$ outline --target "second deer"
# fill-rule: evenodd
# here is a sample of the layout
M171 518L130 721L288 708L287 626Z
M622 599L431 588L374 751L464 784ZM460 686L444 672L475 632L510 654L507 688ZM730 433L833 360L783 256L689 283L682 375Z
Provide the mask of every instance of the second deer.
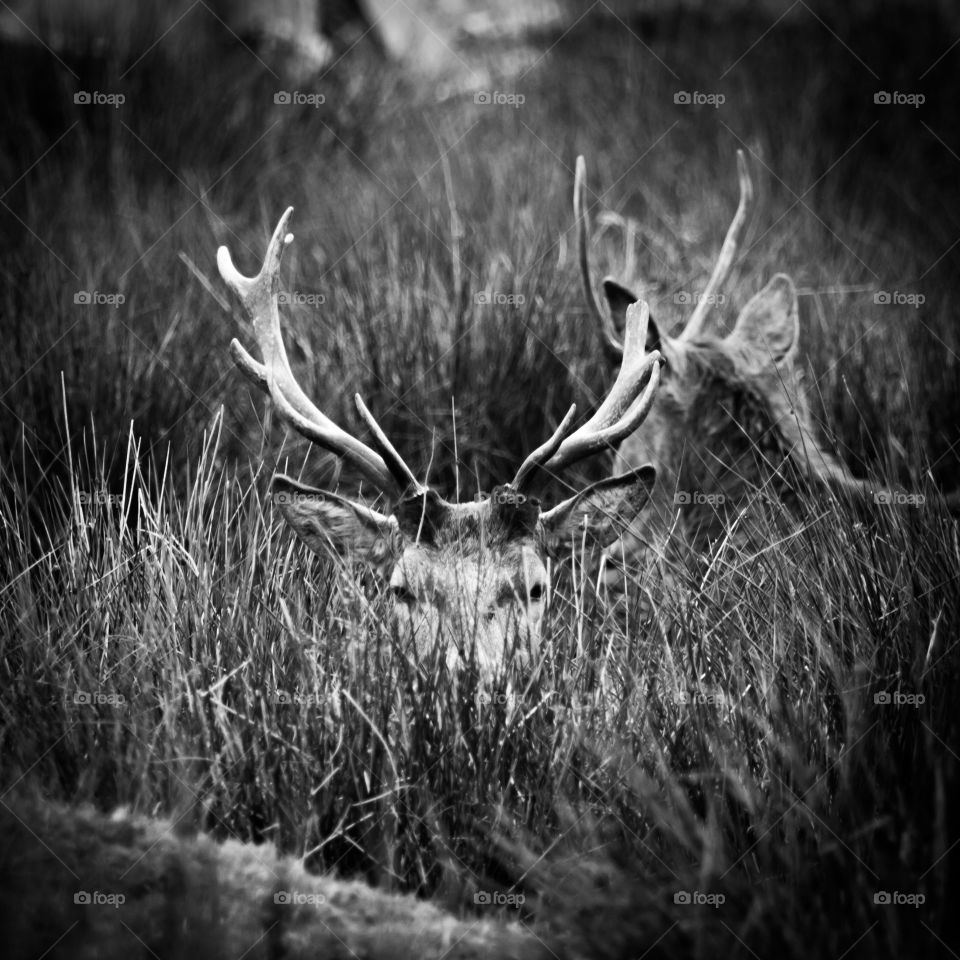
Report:
M730 530L730 521L750 513L744 508L765 499L787 504L798 481L852 492L860 497L874 488L852 477L844 465L819 442L808 402L802 388L798 359L799 326L796 288L790 277L779 272L745 304L728 335L722 336L708 323L740 250L755 193L744 153L738 150L739 203L711 275L682 329L670 335L651 318L647 325L645 350L662 355L664 367L657 397L644 426L627 437L618 450L615 470L628 470L635 464L653 462L658 477L650 506L611 553L632 562L651 552L662 557L669 541L701 548ZM602 282L606 310L595 295L591 274L584 160L577 158L573 205L578 231L579 261L588 304L600 331L604 347L613 364L624 354L624 322L639 296L608 275Z

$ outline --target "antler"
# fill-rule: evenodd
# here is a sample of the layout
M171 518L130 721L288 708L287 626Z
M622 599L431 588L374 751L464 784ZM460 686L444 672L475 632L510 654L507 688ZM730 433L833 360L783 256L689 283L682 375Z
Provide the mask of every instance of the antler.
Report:
M565 436L573 419L576 407L571 407L563 421L548 441L528 456L519 469L511 485L518 490L529 484L538 469L554 473L620 442L639 427L648 414L653 402L660 378L661 355L658 350L646 355L645 350L649 313L647 302L640 301L627 308L622 363L615 382L605 400L590 419L569 436ZM641 394L645 374L649 370L650 376Z
M589 226L586 205L586 172L584 156L580 155L576 159L574 193L574 214L577 225L579 261L588 307L600 325L603 337L603 346L612 359L619 359L623 351L623 347L612 319L601 307L592 283L588 248Z
M726 281L732 268L748 218L753 198L753 187L743 150L737 149L737 163L740 193L738 208L730 225L714 268L706 287L681 335L683 339L691 339L701 333L705 322L707 313L714 300L714 296Z
M284 212L271 238L260 272L252 278L239 274L225 245L218 248L217 265L222 278L238 295L252 325L264 363L257 362L235 338L230 344L231 354L244 374L272 398L282 416L305 438L354 463L381 491L401 494L412 486L419 493L424 489L389 441L357 394L355 399L359 412L372 431L379 453L343 430L313 404L298 384L291 370L282 339L278 303L280 261L284 247L294 239L286 230L293 211L292 206Z
M706 287L679 338L688 340L702 333L708 312L716 294L726 281L735 261L754 197L753 186L744 152L737 149L737 163L740 194L738 207L727 233L715 266ZM574 211L578 226L579 262L588 306L600 325L604 349L612 356L619 358L623 350L613 319L601 306L592 285L588 246L589 231L585 206L585 164L582 156L577 156L574 195Z

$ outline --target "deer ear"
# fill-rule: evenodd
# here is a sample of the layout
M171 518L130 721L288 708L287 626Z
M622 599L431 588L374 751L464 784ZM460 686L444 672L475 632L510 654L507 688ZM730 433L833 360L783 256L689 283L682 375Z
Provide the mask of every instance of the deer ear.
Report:
M547 554L558 559L568 555L571 547L578 552L585 530L588 545L601 549L607 546L623 533L648 502L656 479L656 469L649 464L626 474L606 479L594 484L540 516L539 525L540 535Z
M396 520L340 496L304 485L284 475L277 475L272 484L273 499L284 517L300 539L315 553L326 556L332 551L341 556L349 556L380 567L396 560L399 555L401 539Z
M612 278L608 276L602 282L605 298L617 332L622 341L624 336L627 309L641 298ZM645 349L647 353L660 348L660 336L652 316L649 321Z
M784 274L777 274L748 302L739 315L733 330L727 338L728 342L741 344L752 352L779 363L796 348L799 334L799 326L796 289L790 277Z

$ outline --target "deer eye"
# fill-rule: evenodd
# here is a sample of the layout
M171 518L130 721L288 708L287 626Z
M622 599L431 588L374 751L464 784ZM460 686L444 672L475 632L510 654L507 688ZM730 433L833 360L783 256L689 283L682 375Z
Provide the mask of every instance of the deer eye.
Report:
M543 598L544 592L544 585L541 583L535 583L530 588L528 596L531 601L538 602Z
M410 606L416 602L416 597L412 591L406 586L402 584L390 585L390 591L394 600L405 605Z

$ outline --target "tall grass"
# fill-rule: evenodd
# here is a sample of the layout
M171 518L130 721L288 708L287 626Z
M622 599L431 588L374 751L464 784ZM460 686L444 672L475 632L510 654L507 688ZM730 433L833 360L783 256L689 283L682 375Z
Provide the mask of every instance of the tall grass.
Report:
M91 465L78 457L75 482L41 527L24 522L25 506L5 483L3 627L5 783L25 777L56 797L171 811L222 838L270 839L317 868L438 895L457 905L489 890L521 891L545 935L590 947L591 955L623 956L663 936L671 950L696 955L736 932L754 951L780 949L798 957L809 949L806 915L819 916L818 950L843 950L856 930L870 951L906 949L916 919L939 931L950 907L948 790L953 780L955 638L960 615L956 529L932 506L920 526L892 512L865 526L840 504L810 504L795 551L772 549L755 558L719 550L701 581L667 587L653 575L639 582L636 610L603 620L568 586L555 594L550 627L528 670L515 669L491 689L447 672L443 655L415 660L409 643L390 629L378 587L305 553L281 532L253 484L223 475L211 435L187 488L140 469L131 438L124 494L112 497ZM882 891L925 897L923 911L905 921L873 900ZM673 901L685 892L725 896L722 906L697 908Z
M54 798L172 813L223 838L271 839L310 866L433 896L459 909L488 911L473 895L497 889L525 894L519 913L562 955L871 955L936 955L948 937L955 864L957 630L960 625L960 546L937 491L956 482L956 332L950 302L955 256L940 239L955 225L914 173L931 145L901 137L895 157L871 155L869 138L832 169L848 145L804 91L846 75L812 21L763 42L720 82L716 79L761 33L746 22L729 32L635 38L588 21L520 82L522 110L451 102L404 109L401 78L382 75L358 89L346 63L324 80L325 111L289 114L272 105L273 81L236 50L203 72L164 43L122 81L131 110L111 116L51 112L78 126L31 169L53 136L27 82L9 112L26 111L32 131L7 154L21 178L5 198L3 403L13 415L2 431L0 645L2 785L10 791L30 782ZM592 585L560 576L542 646L490 688L447 670L444 656L419 658L392 626L376 580L309 555L282 530L264 491L275 460L299 471L304 449L286 445L225 355L236 329L212 264L217 244L228 243L241 270L253 271L276 217L289 202L298 207L285 272L291 291L322 295L322 305L287 310L292 356L305 388L339 421L354 425L347 397L361 391L407 460L446 493L489 488L554 426L572 399L590 408L609 379L576 285L568 198L574 154L588 153L591 189L641 225L637 270L661 324L680 320L674 292L699 290L734 204L733 152L742 140L756 146L763 209L722 317L727 321L774 269L791 271L803 290L804 349L829 435L852 467L926 497L923 507L872 509L812 496L802 501L788 543L772 521L768 549L753 555L724 542L667 580L647 570L616 608L594 602ZM674 90L726 90L725 111L680 111ZM923 307L875 304L870 293L834 293L837 286L925 293ZM610 230L595 249L599 270L617 271L627 255ZM125 294L120 307L74 304L77 289ZM805 75L770 70L788 50L812 67ZM915 119L864 110L863 120L908 130ZM883 891L925 898L920 908L874 903ZM309 457L303 473L332 483L334 465ZM480 304L479 292L511 294L520 305ZM721 904L684 903L684 894L723 895Z

